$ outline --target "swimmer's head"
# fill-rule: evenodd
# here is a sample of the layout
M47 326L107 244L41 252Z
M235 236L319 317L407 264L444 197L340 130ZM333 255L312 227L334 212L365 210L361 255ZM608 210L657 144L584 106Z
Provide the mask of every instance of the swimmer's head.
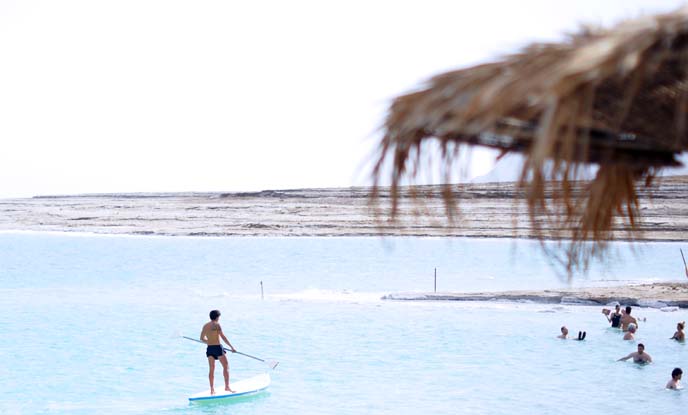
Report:
M219 310L212 310L209 314L210 319L214 321L218 319L216 318L219 318L221 314Z
M632 308L629 306L628 305L625 309L626 314L629 314L630 316Z
M566 326L562 326L561 329L560 328L562 334L566 335L568 334L568 330Z
M615 306L615 310L618 312L620 309L620 304L617 303Z
M640 343L637 346L637 350L642 353L643 352L645 348L644 344Z
M674 368L671 374L672 378L677 380L680 379L681 379L682 374L682 370L679 368Z
M685 326L685 322L679 322L677 325L677 327L681 330L683 330Z
M628 326L628 331L633 333L634 332L636 331L636 325L632 323L631 322Z

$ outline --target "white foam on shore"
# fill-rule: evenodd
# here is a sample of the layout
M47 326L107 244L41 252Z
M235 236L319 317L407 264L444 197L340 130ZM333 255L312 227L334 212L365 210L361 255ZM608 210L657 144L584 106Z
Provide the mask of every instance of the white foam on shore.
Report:
M661 301L655 300L648 300L640 299L637 301L639 307L652 308L660 309L664 308L668 306L667 304Z
M382 293L362 292L358 292L350 290L342 290L306 289L306 290L297 292L280 294L270 294L267 298L279 300L305 301L310 302L381 302Z
M381 302L382 293L372 292L358 292L351 290L306 289L302 291L272 294L268 294L264 296L264 300L280 301L319 302L331 302L366 303L376 303ZM231 293L226 291L214 292L195 290L194 296L205 299L221 299L252 300L261 299L261 294L241 294Z
M242 298L246 296L231 294L225 291L215 291L199 290L195 290L195 296L201 298L205 298L209 299L216 298ZM255 298L255 295L252 295L251 298Z
M561 298L561 304L570 305L588 305L595 306L599 305L597 302L572 296L568 297L566 296Z

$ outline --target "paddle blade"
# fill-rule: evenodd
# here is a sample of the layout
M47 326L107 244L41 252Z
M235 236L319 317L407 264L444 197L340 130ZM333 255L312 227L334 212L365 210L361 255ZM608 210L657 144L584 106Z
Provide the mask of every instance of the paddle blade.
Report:
M269 367L273 370L276 368L279 363L279 362L271 360L264 361L268 366Z

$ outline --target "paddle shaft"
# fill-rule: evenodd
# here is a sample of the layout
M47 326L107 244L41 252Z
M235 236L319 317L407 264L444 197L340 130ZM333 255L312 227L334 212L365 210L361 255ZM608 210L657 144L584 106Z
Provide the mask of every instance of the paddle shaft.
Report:
M684 266L686 273L687 278L688 276L688 264L687 266L686 261L684 255L682 251L682 249L680 249L680 250L684 264Z
M232 352L237 354L238 354L266 363L266 361L257 357L237 351ZM181 336L184 338L198 343L207 344L197 339L192 338L185 336ZM223 346L222 347L224 351L226 351L231 352L231 350Z

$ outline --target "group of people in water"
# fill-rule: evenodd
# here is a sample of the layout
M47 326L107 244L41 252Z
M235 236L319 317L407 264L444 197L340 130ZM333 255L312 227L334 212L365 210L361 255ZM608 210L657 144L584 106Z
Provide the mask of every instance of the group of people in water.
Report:
M614 312L605 308L601 311L605 316L613 328L619 328L624 333L623 340L635 340L635 334L638 328L638 320L631 315L632 308L629 305L622 310L620 304L616 304ZM645 350L644 344L640 343L637 346L637 351L631 353L617 360L624 361L632 359L634 363L645 364L652 362L652 358ZM674 368L671 374L671 378L666 385L666 389L681 389L680 383L682 375L682 368ZM675 334L669 339L684 342L685 336L684 330L685 326L685 322L678 322ZM561 326L561 334L557 337L561 339L568 339L569 329L565 326ZM586 336L586 331L579 331L575 340L584 340Z

